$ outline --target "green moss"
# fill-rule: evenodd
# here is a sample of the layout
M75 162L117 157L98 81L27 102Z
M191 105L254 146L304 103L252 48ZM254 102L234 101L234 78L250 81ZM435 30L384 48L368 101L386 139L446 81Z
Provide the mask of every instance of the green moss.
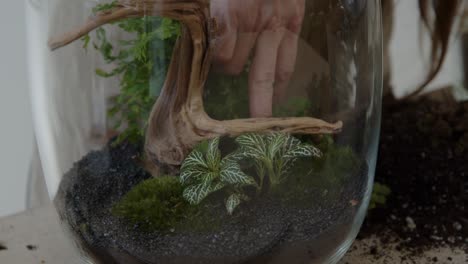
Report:
M144 181L135 187L128 193L112 209L112 213L116 216L125 218L131 223L140 225L142 228L152 230L167 230L176 228L178 224L188 218L190 218L197 214L198 208L187 203L182 196L183 188L176 177L168 176L164 176Z
M212 117L219 120L229 120L233 119L246 118L250 117L249 111L248 80L249 70L247 66L238 76L229 76L216 73L211 73L207 81L204 92L205 111ZM313 116L313 108L309 99L300 97L292 97L285 104L273 104L273 115L276 117L289 117L294 116L298 117L309 116Z
M319 160L313 161L314 165L313 166L316 172L321 178L325 179L328 184L341 184L349 176L357 172L359 168L360 163L358 157L350 147L344 147L333 145L326 151L324 157Z
M316 159L305 158L298 160L291 172L291 174L286 182L284 182L276 192L284 202L292 203L298 206L302 206L311 207L314 200L323 196L332 197L339 194L342 186L346 183L346 179L357 172L361 164L360 160L354 151L349 147L336 145L331 137L327 136L323 136L321 140L317 145L323 152L322 158ZM324 201L332 201L335 199L321 199Z
M311 111L312 107L311 101L307 98L299 97L292 97L283 105L275 105L273 110L274 112L274 116L279 117L289 117L293 116L295 117L312 116L312 115Z
M324 189L327 188L332 188L344 184L344 181L350 176L354 175L359 169L361 165L361 162L352 148L348 146L342 146L335 144L333 138L328 135L322 137L317 146L324 154L321 159L314 159L310 161L309 169L311 176L309 180L314 186L318 186Z
M248 69L246 69L238 76L227 76L222 74L212 73L210 74L205 87L204 94L204 106L207 113L213 118L220 120L226 120L242 118L249 118L248 80Z

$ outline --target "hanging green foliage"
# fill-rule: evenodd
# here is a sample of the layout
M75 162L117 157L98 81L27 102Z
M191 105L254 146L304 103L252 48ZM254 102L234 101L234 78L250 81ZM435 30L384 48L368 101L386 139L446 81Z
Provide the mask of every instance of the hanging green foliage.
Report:
M180 33L180 24L167 18L148 17L128 19L114 23L113 26L132 36L127 39L119 41L117 46L109 41L107 30L103 27L98 28L93 39L88 35L83 38L83 48L87 48L92 41L94 48L99 52L106 63L116 66L110 71L99 69L94 70L98 76L105 78L118 77L120 81L120 93L112 99L111 105L108 111L108 116L116 122L112 125L114 129L123 131L119 136L117 143L125 139L135 142L142 141L151 109L155 102L163 84L176 40ZM110 3L98 5L93 9L93 13L107 11L115 8L117 1Z

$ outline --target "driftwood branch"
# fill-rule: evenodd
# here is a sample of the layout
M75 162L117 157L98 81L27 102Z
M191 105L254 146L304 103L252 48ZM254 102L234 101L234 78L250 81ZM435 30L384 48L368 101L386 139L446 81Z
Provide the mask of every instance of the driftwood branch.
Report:
M57 38L50 39L49 45L52 50L59 48L75 41L102 25L127 18L149 15L163 16L180 21L183 25L182 34L176 45L162 92L152 110L146 135L145 149L151 162L158 166L165 165L176 166L180 165L194 145L203 140L219 136L234 136L250 132L259 132L278 131L301 134L323 134L338 133L344 125L340 121L333 124L322 120L308 117L274 118L260 118L229 120L221 121L210 118L205 112L202 99L204 86L209 71L211 58L209 45L210 19L208 0L121 0L114 10L97 14L82 26Z
M93 30L103 25L129 17L134 15L138 15L137 11L133 9L122 7L114 9L112 13L102 13L91 19L86 22L86 24L74 31L69 32L55 39L53 38L49 40L49 49L54 50L69 44L84 36Z

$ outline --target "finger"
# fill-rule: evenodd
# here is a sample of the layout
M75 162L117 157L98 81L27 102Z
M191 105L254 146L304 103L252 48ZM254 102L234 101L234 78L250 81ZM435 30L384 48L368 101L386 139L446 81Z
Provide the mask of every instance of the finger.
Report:
M234 50L234 54L230 61L225 63L222 70L227 74L234 75L239 75L244 68L250 56L251 52L255 45L257 39L258 33L254 32L238 32L238 35L236 43L236 47Z
M223 3L223 6L218 6L214 7L213 13L213 17L217 19L218 23L218 36L214 40L214 47L213 62L214 64L223 65L227 64L233 58L237 40L237 18L234 12L230 6L225 6Z
M261 33L258 38L254 57L249 76L249 98L250 112L252 117L268 117L272 116L273 89L277 58L278 49L284 34L285 28L281 26L279 18L274 18L270 25L273 25Z
M274 100L277 104L286 98L288 86L294 71L296 61L298 45L298 40L299 38L297 34L290 31L286 29L285 35L278 50L278 56L275 75Z
M293 1L295 10L289 19L286 32L278 50L278 56L275 76L274 99L275 102L281 102L286 96L289 83L293 74L297 58L299 35L301 30L304 14L305 4L304 0Z
M259 0L234 0L237 4L236 10L238 21L238 28L236 45L233 56L229 62L224 65L223 71L228 74L237 75L241 73L247 62L255 45L259 30L260 18L259 14L261 1Z

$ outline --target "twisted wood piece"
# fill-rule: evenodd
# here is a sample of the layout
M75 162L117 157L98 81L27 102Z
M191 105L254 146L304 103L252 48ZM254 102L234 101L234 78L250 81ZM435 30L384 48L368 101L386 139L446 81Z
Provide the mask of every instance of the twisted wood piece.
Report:
M228 120L215 120L209 117L204 109L202 97L210 66L210 55L209 40L212 21L209 12L209 0L121 0L113 10L102 12L91 18L82 26L59 37L49 40L49 47L54 50L74 42L100 26L127 18L140 17L147 15L161 16L177 20L183 24L181 36L178 40L176 45L161 94L153 107L149 120L146 135L145 149L148 157L152 163L158 167L163 166L179 166L188 154L195 144L203 140L219 136L235 136L243 133L277 131L295 134L327 134L340 132L342 127L341 121L332 124L319 119L308 117L274 118L259 118Z

